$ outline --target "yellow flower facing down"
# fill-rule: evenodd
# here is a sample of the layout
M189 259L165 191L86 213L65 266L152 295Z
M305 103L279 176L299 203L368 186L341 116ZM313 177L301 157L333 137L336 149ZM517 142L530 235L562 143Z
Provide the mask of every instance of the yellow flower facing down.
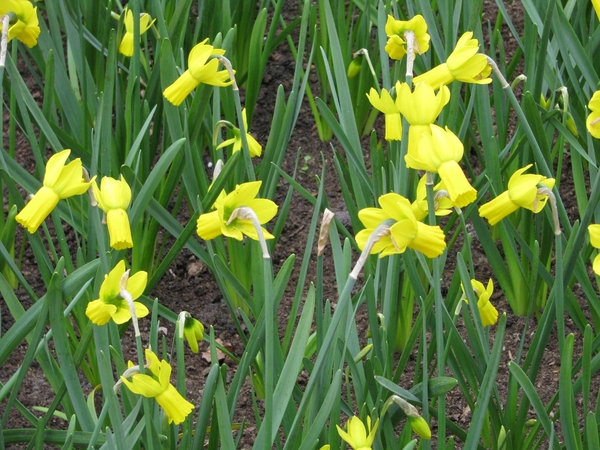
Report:
M478 299L477 305L478 307L483 327L492 325L496 323L498 319L498 311L491 302L490 299L493 292L493 282L491 278L486 287L480 282L472 278L471 283L474 292ZM461 288L464 294L464 288L461 283ZM465 299L467 303L469 302Z
M387 21L385 27L386 34L389 38L385 47L385 50L391 59L400 60L407 53L406 42L404 38L404 33L411 30L415 36L414 52L420 54L425 53L429 48L430 36L427 32L427 24L422 15L417 15L407 21L396 20L393 16L388 15Z
M257 157L261 156L262 152L262 146L248 131L247 119L246 114L246 107L242 111L243 122L250 155L252 157ZM218 144L217 149L223 148L233 144L232 153L239 151L242 147L241 129L234 127L232 128L233 138L223 141L219 146Z
M586 126L589 133L595 138L600 139L600 89L593 94L593 95L588 105L588 107L591 111L586 120Z
M416 199L412 202L411 207L417 221L422 221L428 216L428 206L426 182L426 175L421 177L417 186ZM446 191L446 188L442 181L438 185L434 186L434 191L435 199L434 197L435 215L438 216L445 216L452 213L454 205L448 196L438 196L441 190Z
M390 220L396 222L391 225L389 235L381 237L373 246L370 253L374 254L379 253L379 257L403 253L407 247L419 251L431 259L443 253L446 246L444 234L440 227L427 225L417 220L410 203L405 197L395 193L389 193L379 197L380 208L365 208L359 211L359 218L365 228L357 233L355 240L360 249L364 249L370 236L382 222Z
M588 230L590 237L590 242L593 247L600 250L600 224L593 224L588 226ZM593 265L593 269L596 274L600 276L600 253L594 258Z
M188 69L172 84L164 90L163 94L165 98L175 106L180 105L187 96L201 83L216 86L228 86L233 83L229 78L229 73L225 70L218 71L219 62L216 58L208 59L213 55L224 55L225 50L212 48L214 47L206 43L208 38L203 41L192 48L188 58Z
M376 420L372 428L371 427L371 418L367 416L367 428L358 416L354 416L348 420L346 426L346 432L337 425L336 424L337 431L341 438L351 446L353 450L371 450L372 446L378 426L379 419Z
M15 37L30 48L35 47L40 31L39 22L37 14L37 9L29 0L2 0L0 3L0 17L10 13L14 13L14 18L9 23L8 39L9 41ZM0 30L2 30L2 25L0 22Z
M447 85L456 80L468 83L481 84L488 84L492 82L489 76L491 73L491 67L488 62L486 55L477 53L479 46L478 40L472 37L473 32L465 32L458 41L455 48L448 58L446 62L413 79L414 83L424 82L436 89L443 85Z
M106 276L100 288L99 299L92 301L87 305L86 314L93 323L100 326L109 322L111 318L117 324L123 324L132 318L130 308L128 302L120 296L120 283L126 269L125 263L122 259ZM141 296L147 284L147 272L140 271L128 278L125 288L130 293L133 300L135 300ZM149 312L148 308L139 302L134 302L136 317L141 318L147 316Z
M376 109L384 114L385 122L385 137L386 141L401 140L402 134L402 120L399 109L395 102L392 98L390 94L386 89L382 89L380 94L372 87L367 95L367 96L372 106ZM398 81L396 84L397 88L401 85Z
M240 240L245 236L258 241L258 233L251 220L234 216L234 211L244 207L252 209L261 225L268 222L276 215L278 208L274 202L268 199L256 198L261 185L261 180L237 185L236 189L227 195L219 197L213 206L216 210L201 215L197 222L197 233L203 240L210 240L222 235ZM262 228L265 239L271 239L275 238L266 229Z
M131 189L125 180L122 175L120 181L110 177L103 177L101 181L101 186L99 189L96 183L92 184L94 195L98 203L99 208L103 210L106 215L106 220L110 238L110 246L117 250L127 249L133 247L133 244L129 220L126 210L131 200Z
M78 158L65 165L66 161L70 154L70 150L67 149L53 155L48 161L46 165L46 170L42 186L16 217L16 221L26 228L29 233L34 233L46 218L58 204L59 200L67 198L85 193L94 179L89 182L84 181L81 160Z
M546 194L538 192L539 185L552 189L555 183L554 179L535 174L522 174L532 166L532 163L527 166L516 171L511 177L508 184L508 190L504 192L494 199L479 207L479 215L489 220L490 225L494 225L507 216L521 207L528 209L535 213L541 212L549 197Z
M420 83L416 84L413 92L407 83L401 83L397 91L396 103L401 114L407 121L410 125L408 133L408 154L412 154L417 153L419 143L423 134L431 134L431 130L430 126L437 118L440 114L443 108L450 101L450 90L445 86L441 87L437 94L431 86L425 83Z
M126 30L119 46L119 52L125 56L129 57L133 56L134 50L134 26L133 13L130 9L126 9L124 21L125 29ZM146 13L140 14L139 25L140 29L139 32L140 36L146 32L151 27L155 20L151 20L151 16Z
M461 141L447 127L444 129L436 125L430 125L431 134L423 133L416 153L407 153L405 159L407 167L439 174L449 194L451 202L456 206L462 208L476 200L477 192L470 184L458 163L462 158L464 149Z
M191 316L186 318L184 326L184 336L189 345L193 353L198 353L198 342L203 340L204 327L201 322Z
M185 399L170 382L170 378L172 369L167 361L158 359L157 355L147 348L145 352L146 360L146 366L149 370L149 374L136 374L132 375L132 382L122 376L121 381L134 393L149 398L154 398L163 409L168 419L168 423L181 424L194 409L194 405ZM128 367L134 367L133 363L129 360Z

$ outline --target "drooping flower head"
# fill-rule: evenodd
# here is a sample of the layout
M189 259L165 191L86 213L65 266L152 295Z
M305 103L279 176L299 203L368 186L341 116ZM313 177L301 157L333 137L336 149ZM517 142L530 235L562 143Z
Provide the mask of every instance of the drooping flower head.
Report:
M78 158L65 165L66 161L70 154L70 150L67 149L53 155L48 161L46 165L46 171L44 176L43 185L36 193L23 209L16 217L16 221L26 228L30 233L34 233L46 218L58 204L59 200L67 198L85 193L94 179L88 182L84 180L81 160Z
M86 314L93 323L100 326L109 322L111 318L117 324L121 324L126 322L132 318L130 308L128 302L121 297L121 280L126 271L125 263L122 259L106 276L100 288L99 299L90 302L86 309ZM125 287L131 296L133 301L141 296L147 284L147 272L141 271L129 277ZM136 316L140 318L147 316L149 312L148 308L141 303L134 301Z
M590 237L590 242L593 247L600 250L600 224L593 224L588 226L588 230ZM593 265L593 269L596 274L600 276L600 253L594 258Z
M94 195L98 203L99 208L103 210L106 215L106 220L110 238L110 246L117 250L127 249L133 247L133 244L129 220L126 210L131 200L131 189L125 180L122 175L120 181L110 177L103 177L101 181L101 186L99 189L96 183L92 184Z
M417 152L419 142L423 134L431 134L431 130L430 125L434 123L444 107L450 100L450 91L446 86L442 86L436 94L431 86L426 83L416 83L413 92L407 83L401 83L397 91L396 104L402 115L410 125L408 133L408 153L413 154Z
M40 31L39 22L37 14L37 7L34 7L29 0L2 0L0 3L0 17L12 12L14 16L9 23L8 39L9 41L15 37L30 48L35 47ZM2 25L0 22L0 30L2 30Z
M586 120L586 125L587 129L591 135L595 138L600 139L600 89L593 94L593 95L588 105L588 107L591 111Z
M164 90L163 94L165 98L175 106L180 105L187 96L201 83L217 86L229 86L232 82L229 78L229 73L225 70L219 71L219 62L216 58L208 59L213 55L224 55L225 50L212 48L214 47L206 43L208 38L203 41L192 48L188 58L188 69L172 84Z
M402 59L407 52L406 42L404 33L411 30L415 36L414 52L420 54L425 53L429 48L430 36L427 32L427 24L422 15L417 15L407 21L396 20L393 16L388 15L387 21L385 27L386 34L389 38L385 47L385 50L392 59L398 60Z
M119 48L119 52L125 56L129 57L133 56L134 50L134 26L133 13L130 9L126 9L124 21L125 29L126 30L121 41ZM140 36L146 32L151 27L155 20L151 20L151 16L146 13L140 14L139 25L140 29L139 32Z
M198 342L203 340L204 327L201 322L194 318L190 316L186 317L184 325L184 334L185 338L189 345L193 353L198 353Z
M260 143L248 132L248 128L246 112L246 108L243 108L242 113L244 128L246 132L246 137L249 149L250 157L257 157L261 156L262 152L262 147ZM232 153L239 151L242 147L242 138L240 129L233 126L231 130L234 136L230 139L223 141L219 146L218 144L217 149L223 148L233 144Z
M248 208L253 211L261 225L268 222L276 215L278 208L274 202L268 199L256 198L261 185L261 180L237 185L235 190L225 196L220 196L214 204L215 211L202 214L197 221L197 233L203 240L210 240L222 235L240 240L245 236L258 241L258 232L250 219L238 217L234 212L242 208ZM275 238L266 229L262 228L265 239Z
M475 279L471 279L471 284L474 292L478 300L477 304L483 327L492 325L496 323L498 319L498 311L491 302L490 299L493 292L493 282L490 278L486 287L480 282ZM464 295L464 287L461 283L461 287ZM465 302L468 302L465 297Z
M441 85L446 85L456 80L467 83L482 84L488 84L492 81L489 77L492 69L488 62L486 55L478 53L479 45L478 40L472 37L473 32L465 32L458 41L455 48L448 58L446 62L435 67L429 71L412 79L416 83L423 82L427 83L437 90Z
M446 246L444 234L440 227L427 225L417 220L410 203L405 197L395 193L389 193L379 197L380 208L365 208L359 211L359 218L365 227L355 236L356 242L360 249L364 249L370 236L381 223L390 220L395 221L390 227L389 235L381 237L374 245L370 253L374 254L379 253L379 257L403 253L407 247L419 251L431 259L443 253Z
M508 184L508 189L491 201L479 207L479 212L480 216L488 219L490 225L494 225L520 207L528 209L535 213L541 212L548 199L547 194L538 191L538 187L541 186L550 189L554 188L555 180L541 175L533 174L522 174L532 166L532 163L527 166L516 171L511 177Z
M157 355L147 348L145 351L146 361L146 366L149 370L149 374L141 374L139 373L131 375L132 381L122 376L121 381L134 393L149 398L155 398L158 404L162 407L166 414L168 419L168 423L181 424L194 409L194 405L185 399L170 382L170 378L172 369L167 361L158 359ZM130 360L128 365L131 369L134 365Z
M436 125L430 125L431 133L424 133L419 141L417 153L407 153L405 159L407 167L439 174L454 205L461 208L475 201L477 194L476 190L471 186L458 163L462 158L464 149L461 141L447 127L444 129Z
M386 141L401 140L402 134L402 121L399 108L396 103L392 98L389 91L382 89L380 94L372 87L367 95L367 96L372 106L376 109L384 114L385 120L385 137ZM400 83L396 82L396 90L399 90Z
M372 428L371 427L371 418L367 416L367 428L358 416L354 416L348 420L346 426L346 432L337 425L336 424L337 431L341 438L351 446L353 450L371 450L372 446L378 426L379 419L376 420Z

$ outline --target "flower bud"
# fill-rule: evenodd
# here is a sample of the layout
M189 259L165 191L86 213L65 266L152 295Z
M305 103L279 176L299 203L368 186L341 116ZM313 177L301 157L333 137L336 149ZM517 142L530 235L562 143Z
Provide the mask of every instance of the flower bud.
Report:
M362 62L363 56L359 55L352 60L349 65L347 73L348 78L350 79L354 78L359 74L362 67Z
M414 416L408 416L408 421L413 431L423 439L430 440L431 438L431 431L428 424L422 416L412 417Z

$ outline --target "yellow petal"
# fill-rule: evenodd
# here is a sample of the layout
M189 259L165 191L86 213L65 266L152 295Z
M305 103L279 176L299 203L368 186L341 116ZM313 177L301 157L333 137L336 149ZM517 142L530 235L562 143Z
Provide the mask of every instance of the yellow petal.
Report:
M413 249L419 251L429 258L433 258L442 254L446 246L444 233L439 226L432 226L424 224L421 222L417 222L417 233L414 239L408 246Z
M158 403L164 410L167 416L169 425L170 423L178 424L182 423L185 419L194 409L194 405L186 400L175 388L173 385L169 385L167 389L162 393L155 397Z
M132 382L123 377L120 378L126 386L135 394L142 395L149 398L153 398L165 391L156 380L152 377L148 375L144 374L137 374L132 376Z
M135 300L141 296L146 288L148 275L146 271L140 271L129 277L126 288L132 297L133 300Z
M55 154L49 158L46 164L46 169L43 184L48 187L53 187L54 185L59 179L61 177L62 171L69 156L71 151L68 149L67 149Z
M468 181L464 173L456 161L449 161L444 163L439 167L438 172L445 185L450 197L450 199L457 207L462 208L475 201L477 197L477 192Z
M29 233L34 234L45 219L57 205L59 201L59 196L50 188L42 186L34 196L17 215L15 219L20 224L27 229Z
M100 326L104 325L109 322L113 314L116 312L117 308L116 306L111 304L107 304L100 300L95 300L87 304L86 310L86 314L90 321L95 324Z
M600 248L600 225L598 224L593 224L588 226L588 230L590 237L590 242L592 246L596 248Z
M187 69L179 78L163 91L163 96L171 103L176 106L180 105L187 96L200 84L191 74Z
M484 204L479 207L479 215L482 217L487 219L492 226L496 224L501 220L519 208L510 198L507 190L494 199Z
M222 234L221 223L222 223L219 217L218 211L214 211L212 212L203 214L198 218L197 223L197 233L199 237L205 240L210 240L216 238Z
M108 211L107 216L107 223L110 239L110 246L116 250L121 250L133 247L133 243L128 215L123 209L113 209Z

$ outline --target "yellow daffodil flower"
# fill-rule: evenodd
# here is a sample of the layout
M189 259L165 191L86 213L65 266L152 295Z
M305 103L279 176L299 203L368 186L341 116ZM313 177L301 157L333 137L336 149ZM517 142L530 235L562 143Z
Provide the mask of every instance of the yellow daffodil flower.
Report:
M498 311L490 301L491 296L493 292L493 282L491 278L486 287L480 282L472 278L471 282L472 288L478 299L477 303L483 327L492 325L496 323L498 319ZM461 287L464 294L464 288L461 283ZM465 297L465 302L468 302Z
M213 46L206 44L208 38L203 41L192 48L188 58L188 69L172 84L164 90L163 94L165 98L175 106L180 105L187 96L201 83L217 86L229 86L232 82L229 78L229 73L225 70L218 71L219 62L216 58L208 59L213 55L224 55L225 50L212 48Z
M186 318L184 326L184 335L193 353L198 353L198 342L203 340L204 327L201 322L191 316Z
M589 133L595 138L600 138L600 89L593 94L588 106L591 112L588 116L586 120L586 126Z
M129 305L126 300L121 297L120 292L120 287L121 279L125 272L125 263L122 259L106 276L100 288L99 298L89 303L86 309L86 314L93 323L100 326L109 322L111 317L116 324L122 324L128 321L132 317ZM129 277L125 288L130 293L133 300L135 300L141 296L147 284L147 272L141 271ZM147 316L149 312L148 308L142 304L134 301L136 316L140 318Z
M552 178L547 178L541 175L533 174L522 174L532 166L531 164L516 171L511 177L508 184L508 190L504 192L494 199L484 205L480 206L479 211L480 216L488 219L490 225L494 225L520 207L528 209L536 213L540 212L546 204L548 197L546 194L538 192L538 186L541 185L550 189L554 188L555 180Z
M379 257L403 253L408 247L421 252L431 259L443 253L446 246L444 234L440 227L427 225L417 220L410 203L405 197L395 193L389 193L379 197L380 208L365 208L359 211L359 218L365 227L356 236L356 242L360 249L364 248L370 236L381 223L390 219L396 222L390 228L390 234L382 237L374 245L370 253L374 254L379 253Z
M132 382L122 376L120 380L134 393L149 398L154 398L166 413L169 423L179 424L183 422L188 415L193 411L194 405L185 399L170 382L172 368L167 361L158 359L157 355L147 348L145 352L146 360L146 366L149 370L149 374L136 374L132 375ZM133 363L130 360L129 367L134 367Z
M415 85L413 92L407 83L401 83L397 91L396 104L402 115L410 125L408 133L408 154L416 154L422 134L431 134L431 130L430 126L440 114L443 108L450 101L450 90L445 86L441 87L436 95L432 86L425 83L419 83Z
M419 142L417 153L408 153L405 157L407 167L439 174L449 194L450 199L454 205L461 208L475 201L477 194L476 190L472 187L458 164L463 155L463 143L448 128L444 129L436 125L430 125L431 131L428 135L424 132Z
M426 175L421 177L417 186L416 198L411 205L412 210L415 216L416 220L420 222L426 218L428 214L428 207L426 183ZM451 214L453 209L454 205L448 196L438 196L437 194L442 191L446 191L445 185L441 182L434 187L434 195L436 196L434 200L435 212L435 216L445 216Z
M40 31L39 22L37 14L37 9L29 0L2 0L0 3L0 17L13 12L15 19L11 18L9 24L8 39L9 41L15 37L30 48L35 47ZM0 22L0 30L2 30L2 25Z
M598 20L600 20L600 0L592 0L592 4L597 16Z
M593 247L600 250L600 225L596 224L591 224L593 225L589 225L588 230L590 237L590 242ZM596 274L600 276L600 252L595 258L593 262L593 269Z
M414 78L413 83L425 82L437 90L441 85L446 85L456 80L467 83L482 84L488 84L492 82L489 76L491 72L491 67L488 62L486 55L477 53L479 46L478 39L472 38L473 32L466 32L460 38L457 43L455 48L448 58L446 62L435 67L429 71Z
M65 163L70 154L70 150L66 149L54 155L48 160L42 186L16 217L16 221L26 228L29 233L34 233L45 219L58 204L60 199L65 199L69 197L82 194L86 192L93 180L86 182L83 177L83 173L81 160L78 158L65 165Z
M262 152L262 147L260 143L248 132L248 128L246 114L246 107L242 111L243 122L246 133L246 137L249 149L250 157L257 157L261 156ZM216 148L218 149L226 147L233 144L232 153L239 151L242 147L242 141L240 128L232 127L233 138L224 141Z
M125 180L122 176L120 181L110 177L103 177L101 181L101 186L99 189L96 183L92 184L94 195L98 203L99 208L103 210L106 215L106 220L110 238L110 246L117 250L127 249L133 247L133 244L129 220L126 210L131 200L131 189Z
M402 121L399 108L398 107L388 91L386 89L382 89L380 94L372 87L367 96L372 106L384 114L385 120L385 137L386 141L401 140L402 134ZM400 84L401 83L396 82L397 90Z
M125 29L126 30L121 41L118 51L125 56L129 57L133 56L134 50L134 26L133 13L130 9L126 9L124 21ZM146 32L151 27L155 20L155 19L151 21L151 16L145 12L140 15L139 24L140 29L139 32L140 36Z
M393 16L388 15L387 21L385 27L386 34L389 38L385 47L385 50L391 59L399 60L403 58L407 51L406 46L406 42L404 38L404 33L411 30L415 36L414 52L420 54L425 53L429 48L430 36L427 32L427 23L422 15L417 15L407 21L396 20Z
M338 433L342 439L346 442L355 450L371 450L372 446L378 426L379 419L378 418L371 429L371 418L367 416L367 429L359 417L354 416L348 420L346 426L347 431L342 430L337 424L336 426Z
M199 218L197 222L197 233L203 240L210 240L222 235L240 240L245 236L258 241L257 231L251 220L233 215L234 212L243 207L250 208L256 214L258 221L261 225L269 221L276 215L278 208L274 202L268 199L256 199L261 185L261 180L237 185L236 189L224 197L219 197L214 205L215 211L203 214ZM271 239L275 237L262 227L265 239Z

